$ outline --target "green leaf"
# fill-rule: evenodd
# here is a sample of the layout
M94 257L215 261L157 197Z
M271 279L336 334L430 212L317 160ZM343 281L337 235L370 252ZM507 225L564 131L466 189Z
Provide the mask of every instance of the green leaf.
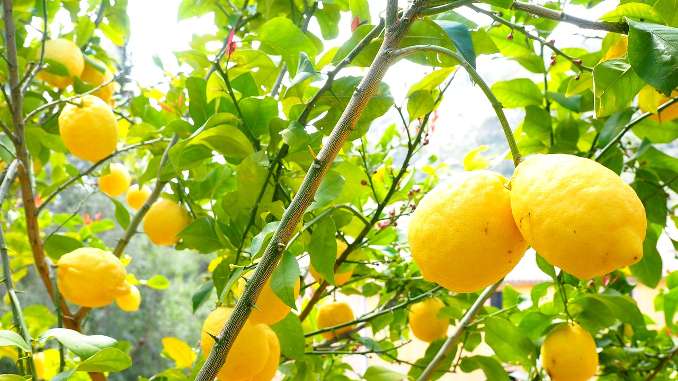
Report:
M151 288L158 290L163 290L169 288L170 284L170 282L165 276L158 274L152 277L146 281L145 280L145 285Z
M187 146L195 145L199 144L216 151L223 155L227 159L238 163L245 158L254 153L254 149L248 138L236 127L232 125L225 124L207 129L200 129L187 141Z
M301 58L299 63L299 67L296 75L291 81L288 88L291 88L298 84L302 83L308 79L316 79L320 78L320 74L314 67L313 63L305 53L301 53Z
M323 3L322 9L316 10L314 15L320 28L322 36L326 41L338 37L339 33L339 23L341 16L339 7L333 4L327 3Z
M452 73L457 69L453 67L443 68L434 71L428 74L424 77L418 82L411 86L407 93L408 97L418 91L423 90L431 92L443 83L449 76Z
M543 97L541 91L534 82L526 78L521 78L505 81L495 82L491 87L491 89L495 95L505 108L525 107L531 105L541 105L543 102Z
M190 77L186 79L186 87L188 91L189 101L189 113L195 125L201 125L209 118L209 112L207 108L206 89L206 82L203 78L195 77Z
M119 201L113 198L109 199L114 203L115 207L115 212L114 212L116 220L121 227L126 230L129 225L130 221L130 216L128 211L126 207Z
M545 70L544 63L541 57L535 54L532 41L528 39L523 33L515 33L507 26L503 25L491 28L487 33L496 47L503 56L515 60L531 72L538 73L543 73ZM488 53L491 52L491 46L484 48L489 49ZM487 45L486 41L483 45Z
M310 38L291 20L285 17L276 17L268 21L260 27L258 37L261 42L261 49L269 54L281 56L287 65L291 76L296 75L296 70L298 67L299 56L301 52L305 52L310 57L315 57L317 50L316 46Z
M498 317L490 317L486 319L485 328L485 339L487 343L502 360L507 362L518 363L528 368L533 367L534 359L535 345L527 336L509 321Z
M471 34L467 26L459 22L438 19L434 22L439 25L445 31L452 42L461 55L475 68L476 66L476 54L473 45Z
M224 247L217 234L216 227L215 228L216 222L212 217L207 216L196 219L179 234L185 247L196 250L202 253L210 253Z
M365 381L401 381L405 379L404 375L397 372L378 366L373 365L368 367L363 377Z
M537 253L536 256L536 263L539 269L546 274L553 278L553 277L557 276L555 271L554 266L547 262L542 256Z
M552 119L550 113L541 107L532 105L526 107L526 111L525 118L523 122L523 131L529 136L540 141L545 144L549 142L553 133L552 126Z
M269 133L269 124L272 119L278 116L278 105L275 99L269 97L259 98L250 97L241 100L239 103L240 108L242 112L246 128L256 137L260 137Z
M315 224L308 249L310 254L311 264L316 271L326 280L331 284L335 285L334 276L334 267L336 260L337 245L335 236L336 232L335 224L331 218L326 218Z
M465 171L471 171L476 170L487 169L490 165L490 160L482 155L482 153L488 150L489 146L485 145L481 145L468 152L465 156L463 160L463 166Z
M622 60L617 59L602 62L595 66L593 72L594 89L595 101L594 101L596 116L600 118L609 115L626 107L633 99L643 86L643 82L636 74L631 66Z
M200 288L193 294L191 298L192 304L192 310L194 314L199 307L207 301L210 297L214 288L214 285L212 281L208 281L200 286Z
M631 66L639 77L668 96L678 85L678 29L661 25L633 21L629 20L628 59Z
M419 19L414 21L401 41L401 47L417 45L433 45L440 46L456 52L456 49L450 38L444 29L435 22L429 19ZM422 52L406 56L406 59L419 64L436 67L446 67L456 65L457 61L445 55L434 52Z
M643 257L639 262L630 266L631 273L642 283L654 289L662 278L662 260L657 249L657 241L661 230L656 224L649 224L647 230L646 236L643 245Z
M502 364L492 357L475 355L477 356L465 357L463 358L460 364L461 370L467 373L473 372L474 370L481 369L487 378L488 380L497 381L508 380L510 379L507 372L503 368Z
M65 235L55 233L50 235L45 241L44 248L50 258L56 260L63 255L79 248L83 247L83 243L79 240L75 238Z
M83 358L90 357L102 349L114 346L117 342L116 340L107 336L99 335L85 335L73 330L61 328L52 328L44 333L40 338L42 340L53 338L57 340L63 345L77 355Z
M369 22L370 16L369 4L368 0L349 0L349 7L353 16L354 17L358 17L361 21L365 21Z
M319 209L332 203L342 192L345 182L344 177L338 172L334 170L330 170L322 181L316 193L314 202L308 209L309 211Z
M335 65L339 64L355 47L374 27L374 25L364 24L356 29L351 36L337 51L331 62ZM364 67L370 66L379 49L380 45L379 39L376 39L371 42L352 60L351 65L355 66Z
M21 376L14 374L3 374L5 375L0 375L0 381L26 381L26 379L22 376Z
M281 351L284 356L297 360L303 359L304 353L305 341L304 332L300 321L296 314L289 313L284 319L271 326L273 330L277 335L280 342Z
M0 330L0 347L5 346L15 346L26 352L32 352L31 346L18 334L12 331L8 330Z
M90 357L81 362L77 367L78 371L89 372L119 372L130 367L132 364L132 360L129 355L117 348L112 347L108 348L105 348L99 351Z
M656 13L660 15L663 19L666 25L673 27L678 27L678 0L657 0L653 7Z
M298 283L301 274L298 263L294 255L289 251L285 251L278 265L272 274L270 284L273 291L285 304L296 310L296 302L294 292L294 290Z
M600 17L600 21L615 22L623 21L626 17L635 19L648 21L656 23L662 23L662 18L650 5L638 2L630 2L628 3L620 4L618 7L611 11Z
M430 91L423 90L412 93L408 98L407 109L410 120L414 120L422 117L432 111L435 106L435 101Z

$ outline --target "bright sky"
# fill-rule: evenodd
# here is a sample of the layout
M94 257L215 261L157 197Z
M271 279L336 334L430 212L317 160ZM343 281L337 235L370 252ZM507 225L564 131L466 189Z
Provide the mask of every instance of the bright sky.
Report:
M131 25L131 60L133 64L132 77L143 86L151 86L163 81L165 76L152 60L154 56L159 57L168 71L175 72L179 69L172 53L188 49L193 34L215 33L215 28L212 15L177 21L177 11L181 0L130 0L128 7ZM494 112L482 93L470 81L464 72L456 77L452 90L448 92L439 110L439 119L436 130L430 137L431 144L427 148L428 152L442 158L453 169L459 169L464 156L470 150L480 145L489 145L488 153L495 156L494 169L510 174L510 162L501 159L507 150L502 137ZM417 82L430 69L402 61L390 70L385 79L389 86L396 102L402 102L409 86ZM514 62L503 59L499 65L493 57L481 56L478 61L478 72L489 83L509 78L528 77L539 79ZM559 47L595 46L601 40L585 39L576 27L562 23L551 35ZM508 278L513 280L540 279L547 277L536 267L533 254L528 254ZM568 6L568 10L583 18L596 19L616 7L616 2L604 2L590 10L577 6ZM678 262L670 240L664 235L659 243L664 258L665 268L678 269ZM522 121L523 113L518 110L506 110L509 121L514 128ZM479 23L486 24L490 21L486 16L478 16L473 12L462 8L461 13ZM329 45L338 45L349 36L344 33ZM600 32L586 31L586 36L601 36ZM311 31L318 31L317 25L311 23ZM372 9L373 15L377 16L381 10ZM342 18L342 25L351 22Z

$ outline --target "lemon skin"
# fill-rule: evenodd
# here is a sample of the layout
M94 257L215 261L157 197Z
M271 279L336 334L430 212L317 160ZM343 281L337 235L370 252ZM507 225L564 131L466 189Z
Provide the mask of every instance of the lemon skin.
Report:
M141 208L150 196L152 191L148 186L139 187L136 183L135 185L130 186L127 192L126 199L127 203L132 209L137 210Z
M99 187L102 192L112 197L116 197L126 192L131 184L131 176L123 164L115 163L110 165L108 174L104 175L99 178Z
M595 342L590 334L580 326L576 324L564 324L557 327L548 334L541 348L541 358L542 366L550 376L552 381L584 381L588 380L595 375L598 364L598 358Z
M269 325L273 325L283 319L290 312L291 307L287 305L276 295L271 287L269 279L264 285L256 302L255 308L252 309L250 316L250 320L254 323L261 323ZM294 288L294 295L295 299L299 296L300 286L300 282L296 281Z
M519 261L527 248L527 244L521 235L513 220L510 203L510 195L507 185L508 181L498 173L483 170L462 173L454 177L451 182L439 185L422 198L409 224L408 235L412 256L421 271L424 278L455 292L473 292L497 282L510 272Z
M63 39L46 40L44 47L44 61L53 61L63 65L68 72L68 75L61 75L47 72L45 69L38 73L37 78L42 80L52 86L60 89L64 89L73 83L73 78L80 76L84 69L85 63L84 58L80 49L76 44L69 40Z
M94 248L79 248L60 257L57 263L57 286L64 299L70 302L86 307L94 308L106 306L129 291L129 286L125 281L127 273L123 265L118 258L109 252Z
M247 380L265 370L271 351L268 332L270 328L264 324L256 324L249 321L246 321L234 342L225 360L224 364L217 374L217 379L221 381L242 381ZM203 354L207 356L216 342L212 336L217 338L233 310L224 307L220 307L210 313L204 322L201 333L201 346Z
M423 341L427 342L431 342L446 336L450 320L438 317L439 312L445 305L439 298L430 298L414 304L410 307L408 315L409 324L414 336Z
M66 148L76 157L93 162L100 161L114 152L117 144L117 122L110 106L99 98L92 95L86 95L74 104L68 103L62 111L58 119L60 135Z
M344 302L334 302L320 306L318 310L317 321L317 325L319 329L330 327L346 323L355 320L353 312L350 306ZM331 331L321 334L328 340L334 338L355 329L355 325L352 325L344 327Z
M635 191L615 173L593 160L565 154L531 155L517 167L511 182L511 203L515 221L528 243L550 263L579 278L586 280L632 264L640 260L643 254L643 242L646 230L645 210Z
M134 312L139 310L141 302L141 294L139 289L135 286L131 285L128 292L119 297L115 299L116 304L122 311L129 312Z
M144 224L144 230L146 234L152 242L158 245L169 246L174 245L179 239L178 235L191 221L189 216L185 209L179 204L171 200L163 199L152 205L143 220Z

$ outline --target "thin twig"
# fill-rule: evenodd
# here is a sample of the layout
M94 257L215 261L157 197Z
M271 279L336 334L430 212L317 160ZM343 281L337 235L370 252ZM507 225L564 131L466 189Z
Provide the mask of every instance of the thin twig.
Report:
M487 288L481 293L470 308L466 312L460 321L454 333L447 338L437 353L418 378L417 381L425 381L431 379L436 369L440 364L451 352L455 348L458 341L462 334L478 312L483 306L487 299L492 295L503 280L501 280Z
M503 111L503 107L490 88L478 73L473 66L468 63L463 56L446 48L433 45L416 45L402 48L393 52L394 56L400 58L412 54L424 51L432 51L447 55L458 61L466 70L475 82L481 89L490 102L496 114L501 126L510 149L513 159L514 165L518 165L521 160L521 156L511 128Z
M543 7L538 5L526 3L518 1L514 1L512 5L514 9L522 11L541 17L555 20L576 25L582 28L587 29L600 30L624 34L628 32L628 24L624 22L605 22L593 21L573 16L564 12Z
M95 163L77 175L70 178L63 183L56 189L46 197L42 203L37 209L36 213L40 213L47 205L51 201L60 193L69 187L83 177L88 175L94 171L100 166L118 155L125 152L141 147L154 144L165 139L163 138L156 138L148 141L132 144L115 151L106 157Z
M614 146L622 139L625 134L629 131L636 125L653 114L654 113L649 112L645 112L635 118L625 125L619 133L599 151L597 155L595 155L594 160L598 161ZM678 96L677 98L673 98L664 103L657 108L657 113L659 113L670 106L678 101Z
M45 49L45 45L47 41L48 37L48 20L47 11L46 0L41 0L42 13L43 23L43 28L41 40L41 44L39 58L38 62L33 69L27 72L22 82L22 93L24 93L33 80L37 74L42 68L44 64Z

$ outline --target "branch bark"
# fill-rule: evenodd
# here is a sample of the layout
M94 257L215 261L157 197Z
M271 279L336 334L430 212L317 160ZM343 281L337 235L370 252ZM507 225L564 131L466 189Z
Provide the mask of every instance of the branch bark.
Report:
M326 143L322 148L309 169L304 180L289 206L286 210L256 269L254 274L237 303L230 318L217 337L218 343L213 347L195 380L200 381L212 381L223 364L234 341L250 314L264 284L268 279L276 266L289 240L307 208L310 204L324 176L356 124L359 117L376 91L392 61L391 53L405 33L411 22L418 13L424 1L416 0L398 23L391 25L387 30L384 41L367 74L359 84Z
M483 291L465 314L460 321L458 326L454 333L446 339L438 352L424 370L417 381L423 381L430 380L439 365L452 351L454 349L462 334L489 297L494 293L503 280L503 279L498 282L490 286Z
M541 17L560 21L572 24L585 29L599 30L624 34L628 33L628 24L624 22L602 22L583 19L566 13L562 11L558 11L537 5L516 1L511 5L514 9L522 11Z

